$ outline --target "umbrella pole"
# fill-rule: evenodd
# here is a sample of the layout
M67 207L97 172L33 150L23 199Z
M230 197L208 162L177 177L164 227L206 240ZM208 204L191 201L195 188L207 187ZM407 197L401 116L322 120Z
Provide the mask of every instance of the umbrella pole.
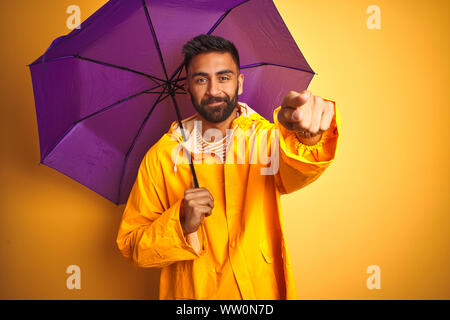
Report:
M174 104L176 113L177 115L178 121L183 139L185 141L186 141L186 137L184 132L184 128L183 128L181 116L174 94L171 94L171 97ZM190 158L190 160L189 162L193 177L195 188L199 188L199 186L197 178L193 164L192 158L189 154Z
M187 234L186 237L188 243L193 247L194 251L198 254L201 250L197 232L192 232L194 233ZM172 91L170 95L174 104L176 113L177 115L178 121L182 136L184 141L186 141L186 137L184 131L184 129L182 125L182 121L180 112L176 101L174 92ZM192 159L191 155L189 153L190 160L189 162L193 177L195 188L199 188L199 186ZM201 223L202 237L202 247L204 250L204 237L205 233L203 227L203 222Z

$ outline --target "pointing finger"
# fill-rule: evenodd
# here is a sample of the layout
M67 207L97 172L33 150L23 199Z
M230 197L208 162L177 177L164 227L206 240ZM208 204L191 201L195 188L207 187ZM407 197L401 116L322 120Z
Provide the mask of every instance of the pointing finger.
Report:
M305 90L300 92L292 91L291 91L286 95L282 104L283 107L292 108L296 108L305 104L306 104L311 96L311 92L307 90Z

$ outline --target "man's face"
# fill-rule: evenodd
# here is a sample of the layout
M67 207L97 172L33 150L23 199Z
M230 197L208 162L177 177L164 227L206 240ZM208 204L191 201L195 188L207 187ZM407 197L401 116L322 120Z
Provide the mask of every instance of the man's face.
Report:
M210 52L200 54L194 57L189 64L186 84L186 88L190 95L193 105L199 114L206 120L210 122L217 123L224 121L228 118L236 107L237 103L238 95L242 93L242 88L244 76L239 73L238 67L232 58L231 53Z

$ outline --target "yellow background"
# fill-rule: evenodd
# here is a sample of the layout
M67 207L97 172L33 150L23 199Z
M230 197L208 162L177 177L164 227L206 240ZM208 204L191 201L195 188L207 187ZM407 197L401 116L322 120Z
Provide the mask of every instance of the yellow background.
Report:
M303 53L317 75L308 88L315 94L336 101L342 118L341 141L336 160L321 178L306 188L282 197L285 228L300 299L450 299L449 178L449 19L450 1L364 1L360 0L320 1L275 0L276 5ZM1 115L0 299L154 299L158 297L159 269L138 269L120 255L114 242L124 205L117 206L69 178L48 167L39 164L39 143L31 79L27 65L42 54L54 38L68 33L66 8L72 4L81 6L83 21L106 2L90 0L52 1L22 0L0 2L0 79ZM72 264L81 266L81 290L67 290L65 269ZM369 30L366 26L368 5L378 5L381 10L381 30ZM381 290L368 290L366 268L377 264L381 270Z

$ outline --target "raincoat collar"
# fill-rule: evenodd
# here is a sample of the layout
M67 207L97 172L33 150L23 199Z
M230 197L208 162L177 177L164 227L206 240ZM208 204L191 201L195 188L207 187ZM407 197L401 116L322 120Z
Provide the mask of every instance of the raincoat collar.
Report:
M236 118L233 121L230 129L234 127L236 124L243 129L247 129L252 126L255 121L259 119L265 119L255 111L249 107L246 103L238 102L238 107L240 111L240 115ZM194 121L197 117L197 113L193 115L183 120L182 119L183 128L190 133L192 132L194 125ZM168 133L171 134L175 131L176 139L179 141L183 141L183 139L179 127L178 122L174 121L171 125Z
M258 120L263 120L264 118L255 111L249 107L246 103L238 102L238 106L240 110L240 115L232 121L230 129L233 130L237 128L243 129L244 131L252 127L254 128L255 124ZM168 134L175 140L182 144L192 152L196 152L189 143L194 127L194 121L197 117L197 113L183 120L182 121L183 126L187 140L185 143L181 133L178 122L174 121L171 125Z
M177 141L178 145L174 166L174 172L177 172L177 166L178 156L182 147L187 151L191 153L198 153L203 152L198 149L193 137L194 127L194 121L197 117L197 113L181 121L185 131L186 141L184 141L178 122L174 121L171 125L168 133L171 137L171 139ZM257 121L259 120L263 120L264 118L246 104L242 102L238 102L239 114L232 122L230 128L232 132L231 138L237 128L246 131L251 128L254 129Z

